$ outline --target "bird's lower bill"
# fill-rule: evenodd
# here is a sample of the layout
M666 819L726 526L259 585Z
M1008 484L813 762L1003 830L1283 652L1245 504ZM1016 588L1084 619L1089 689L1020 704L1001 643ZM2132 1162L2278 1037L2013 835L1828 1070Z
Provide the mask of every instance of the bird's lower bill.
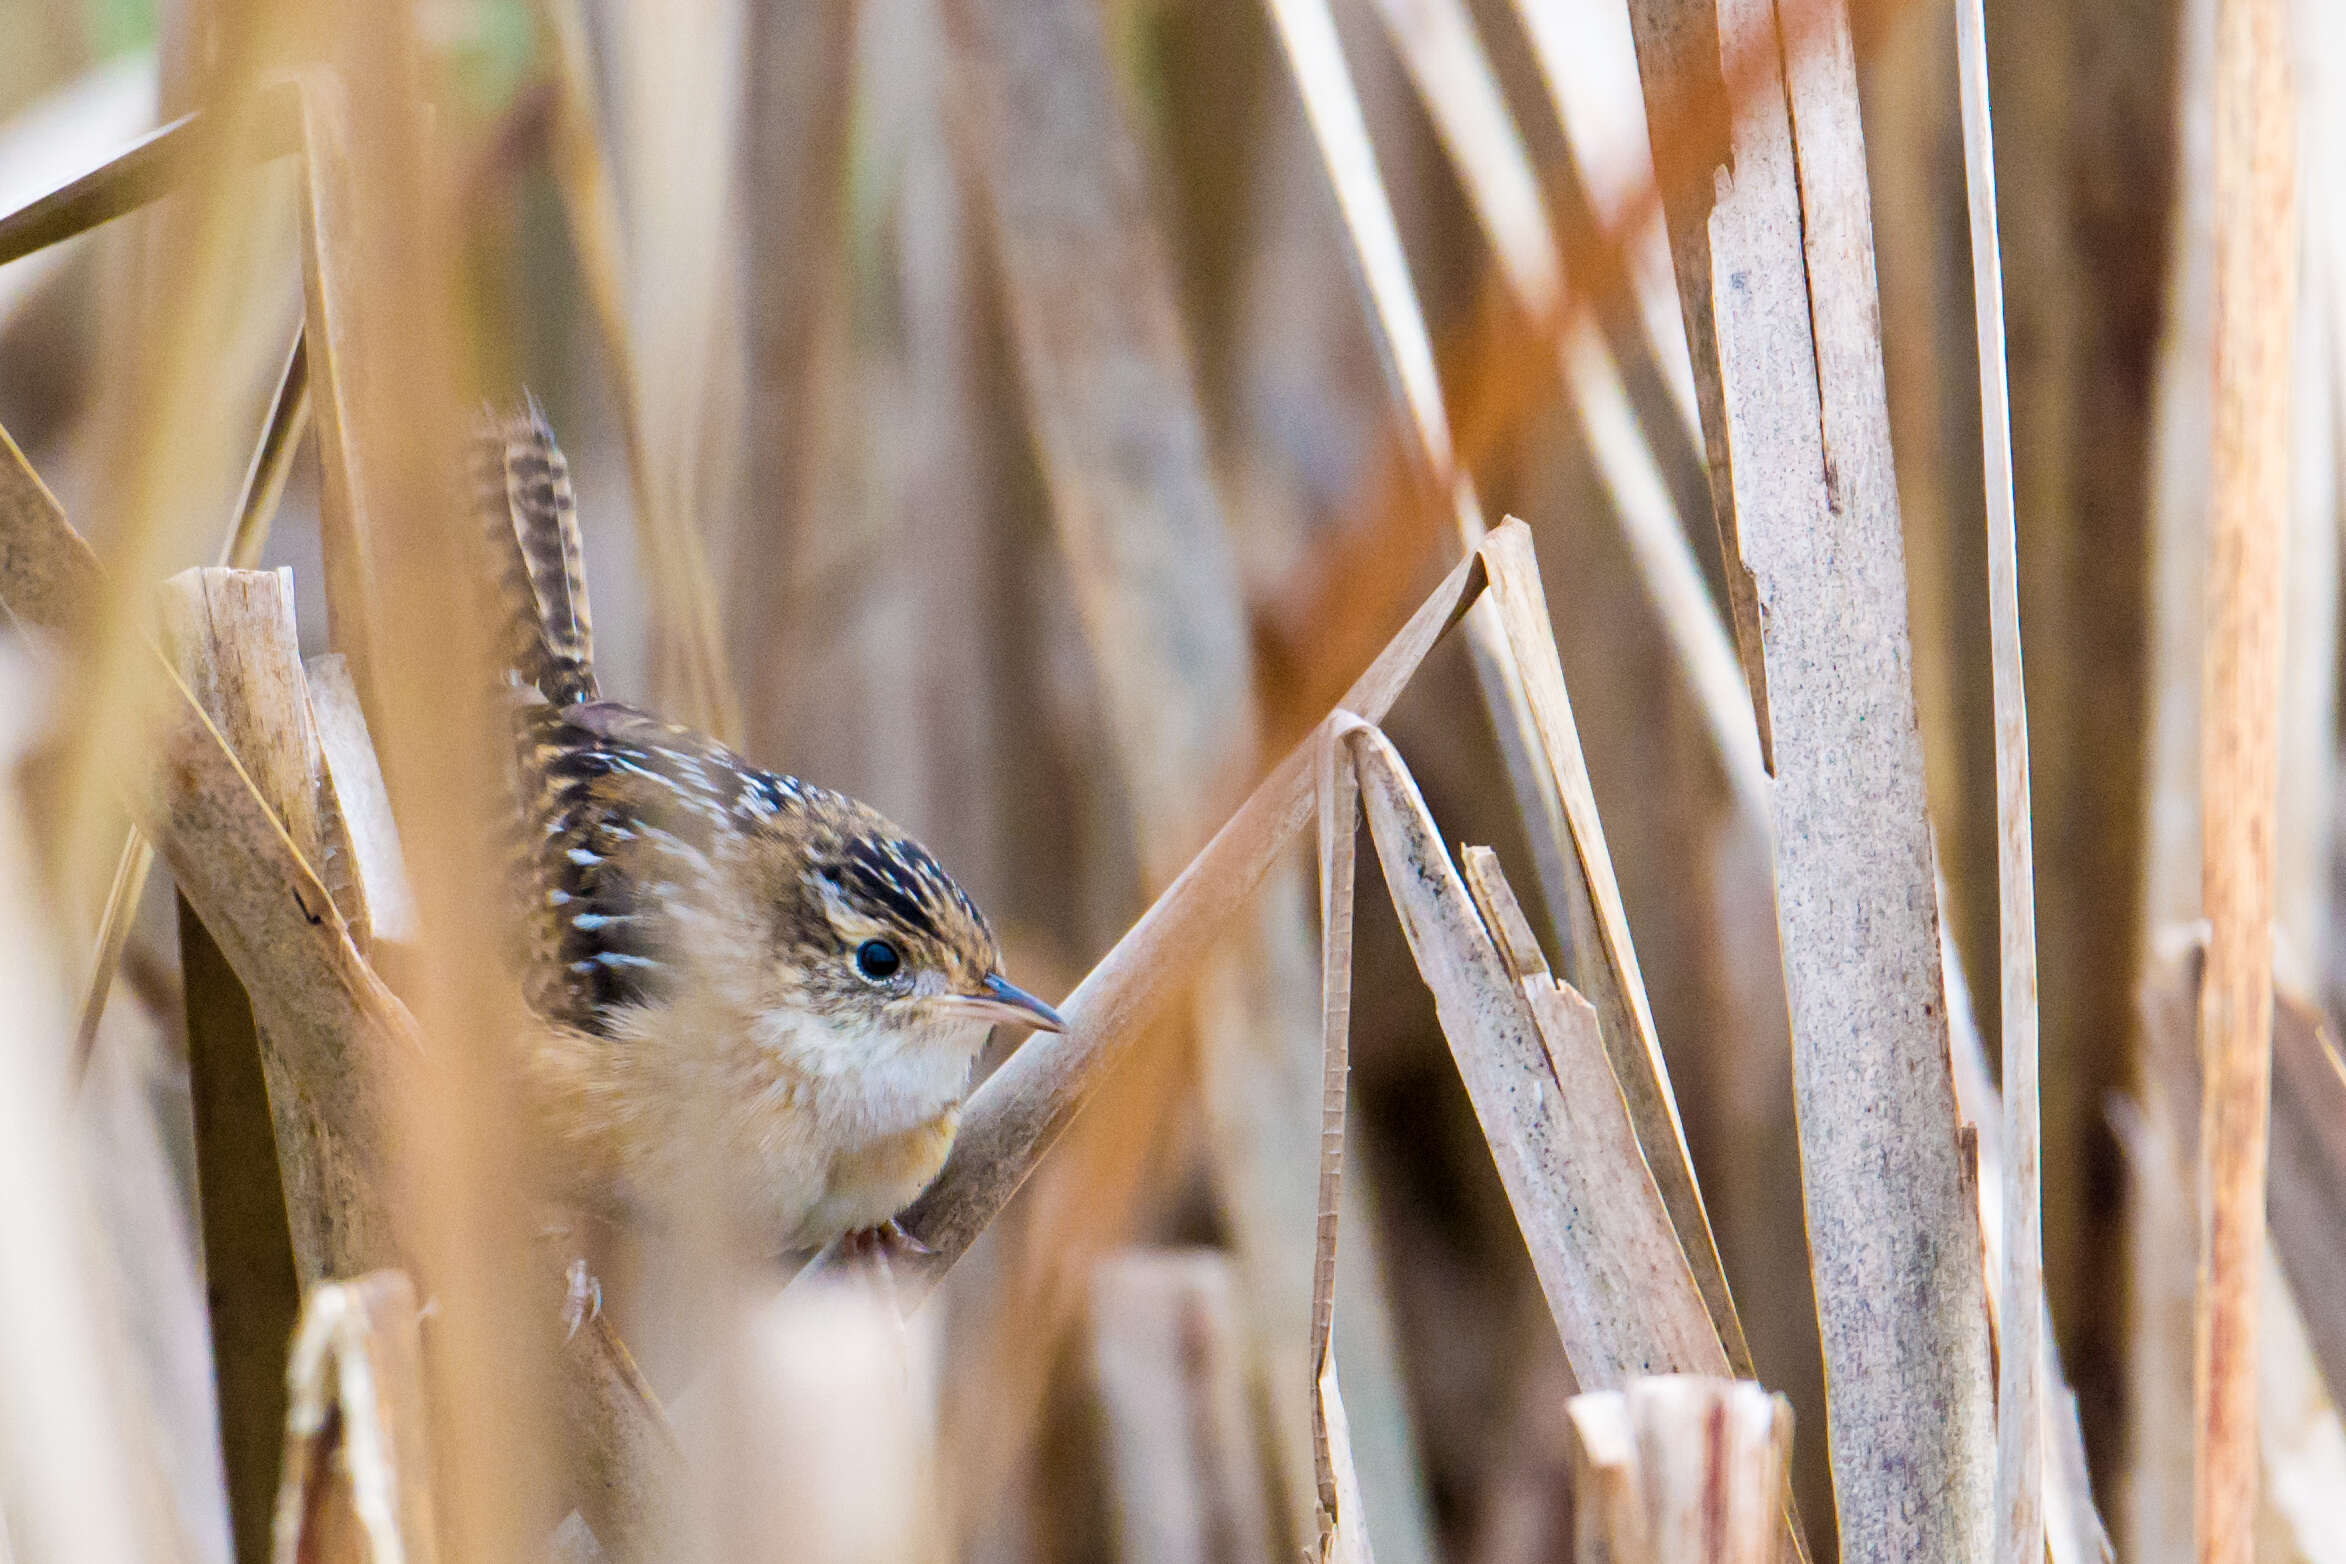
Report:
M997 975L987 978L983 994L948 994L931 1001L937 1008L957 1020L980 1021L989 1025L1012 1025L1053 1032L1064 1032L1067 1026L1055 1008Z

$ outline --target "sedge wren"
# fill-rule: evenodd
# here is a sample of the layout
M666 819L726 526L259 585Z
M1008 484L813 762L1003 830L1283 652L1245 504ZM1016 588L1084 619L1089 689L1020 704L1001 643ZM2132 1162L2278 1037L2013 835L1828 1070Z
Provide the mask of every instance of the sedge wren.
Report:
M474 476L506 597L506 660L514 687L526 999L543 1024L530 1049L529 1071L578 1196L602 1211L640 1211L686 1187L719 1203L728 1237L775 1255L849 1237L904 1241L892 1221L935 1177L952 1145L975 1058L994 1024L1062 1030L1056 1011L1003 977L997 942L979 908L930 853L876 811L851 798L752 766L717 741L599 696L580 537L566 461L534 399L523 414L485 424L475 439Z

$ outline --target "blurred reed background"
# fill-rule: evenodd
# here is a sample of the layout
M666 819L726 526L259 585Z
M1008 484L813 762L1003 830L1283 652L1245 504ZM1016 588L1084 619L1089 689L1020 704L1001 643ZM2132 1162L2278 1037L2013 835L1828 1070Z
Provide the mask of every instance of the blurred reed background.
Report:
M0 0L0 580L15 631L0 649L0 1561L588 1558L1053 1561L1776 1559L2346 1559L2346 1088L2332 1029L2346 992L2337 710L2346 330L2346 12L2314 0L1988 0L1920 0ZM609 690L882 808L932 845L999 923L1013 973L1068 1004L1073 1034L993 1056L952 1166L908 1221L934 1255L806 1277L647 1263L568 1341L511 1059L522 1018L502 930L488 602L457 441L476 407L539 397L574 464ZM1958 82L1993 93L1994 168Z

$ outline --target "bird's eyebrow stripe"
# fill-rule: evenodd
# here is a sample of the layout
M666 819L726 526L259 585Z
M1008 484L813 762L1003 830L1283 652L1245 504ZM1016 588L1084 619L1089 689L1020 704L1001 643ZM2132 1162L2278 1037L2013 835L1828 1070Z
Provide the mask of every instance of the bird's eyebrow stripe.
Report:
M918 874L909 870L901 857L887 846L859 839L848 844L849 874L854 890L891 911L906 924L932 936L940 933L926 903L929 898Z

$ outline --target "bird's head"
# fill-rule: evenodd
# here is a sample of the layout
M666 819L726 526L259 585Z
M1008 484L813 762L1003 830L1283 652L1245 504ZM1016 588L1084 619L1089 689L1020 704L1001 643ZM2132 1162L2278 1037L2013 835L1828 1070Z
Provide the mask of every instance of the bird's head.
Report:
M1001 970L998 942L977 906L930 853L875 812L834 795L835 804L808 837L795 888L796 914L789 920L797 948L789 953L808 1005L843 1030L906 1032L981 1039L986 1028L999 1023L1062 1032L1065 1022L1049 1004L1011 983Z

